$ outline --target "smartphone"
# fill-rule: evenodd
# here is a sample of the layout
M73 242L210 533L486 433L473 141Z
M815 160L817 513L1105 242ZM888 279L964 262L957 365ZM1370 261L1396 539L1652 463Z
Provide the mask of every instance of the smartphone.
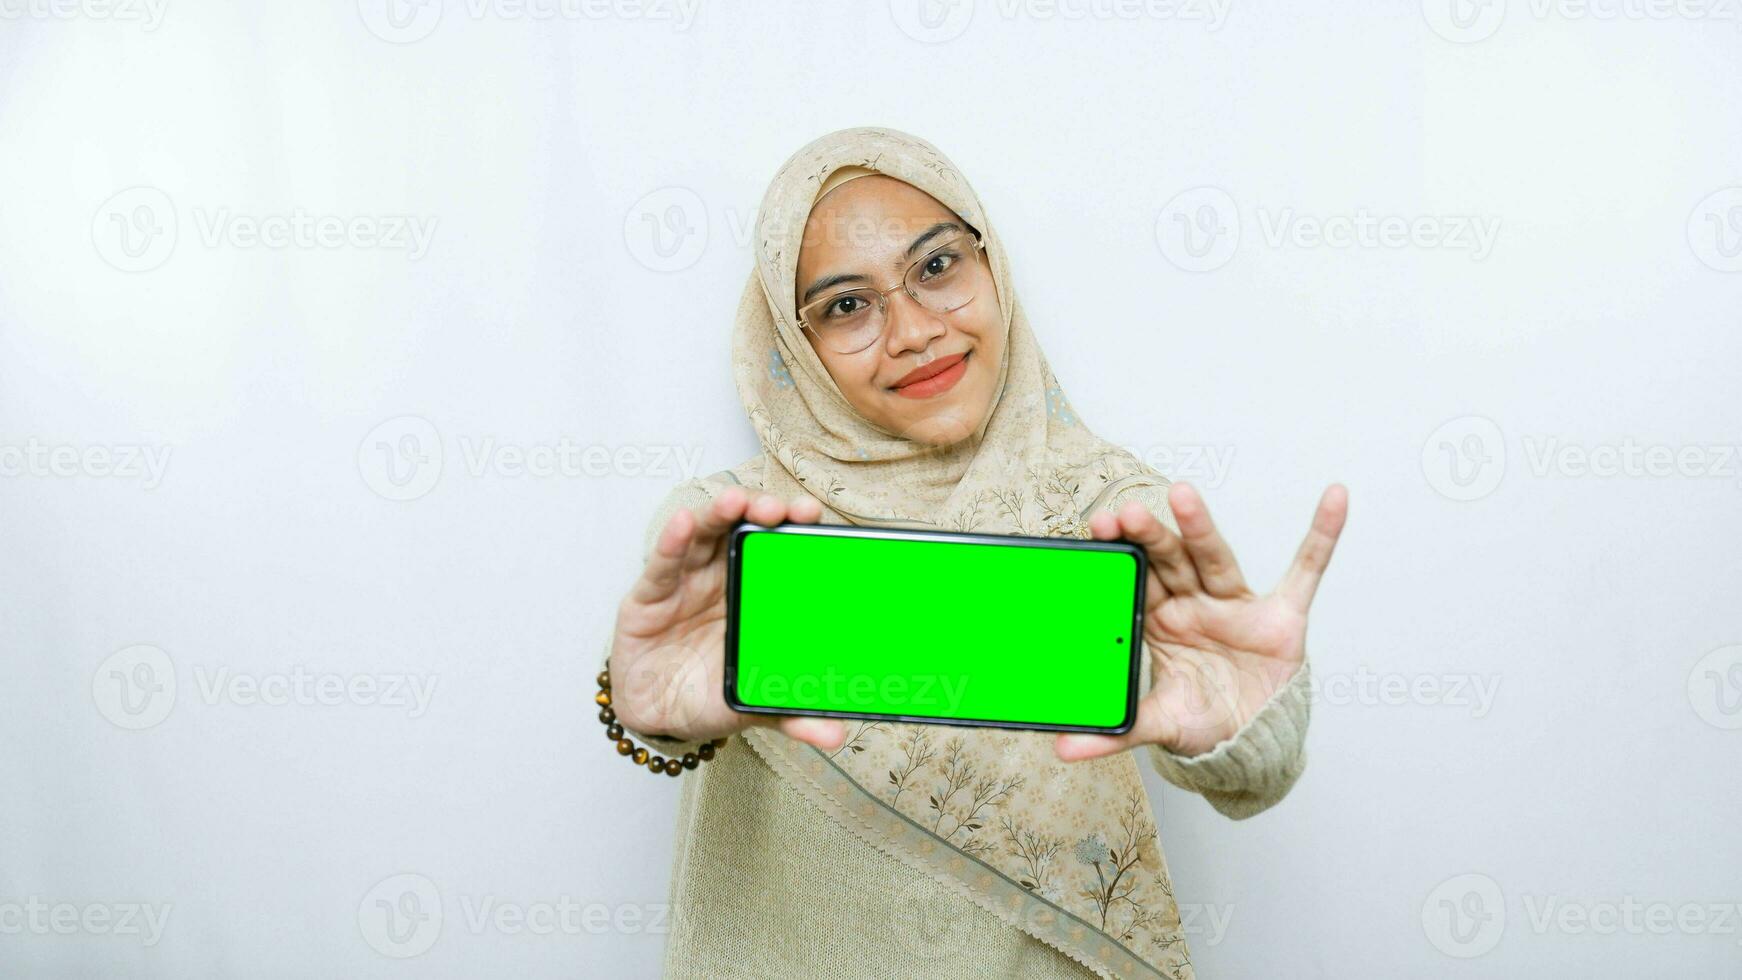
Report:
M742 712L1114 734L1130 730L1137 708L1147 558L1141 547L1129 542L793 523L768 527L744 521L728 537L724 691L727 704Z

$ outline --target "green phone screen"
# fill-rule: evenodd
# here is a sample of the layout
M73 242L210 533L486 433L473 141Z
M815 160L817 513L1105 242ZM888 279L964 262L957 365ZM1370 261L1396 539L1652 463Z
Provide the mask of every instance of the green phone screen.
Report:
M740 541L735 693L741 705L802 713L814 711L1079 727L1117 727L1126 721L1140 563L1129 551L974 543L937 536L899 539L751 530Z

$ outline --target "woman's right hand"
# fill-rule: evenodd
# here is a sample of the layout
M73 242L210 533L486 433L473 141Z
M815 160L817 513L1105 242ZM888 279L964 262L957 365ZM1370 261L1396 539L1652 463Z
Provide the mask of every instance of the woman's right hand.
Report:
M731 735L753 725L776 728L790 737L825 750L837 749L846 737L843 723L834 719L741 713L728 707L723 694L726 564L726 540L732 528L745 519L767 526L787 521L815 524L821 517L821 503L806 495L789 504L772 494L757 494L753 500L743 488L730 487L698 510L679 509L668 520L640 577L619 605L609 666L612 683L612 705L620 722L632 731L696 742Z

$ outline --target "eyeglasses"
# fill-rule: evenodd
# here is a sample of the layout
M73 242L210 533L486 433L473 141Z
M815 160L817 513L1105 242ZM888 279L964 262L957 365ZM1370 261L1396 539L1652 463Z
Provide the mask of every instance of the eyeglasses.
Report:
M986 245L974 232L962 232L927 252L907 269L901 282L883 289L860 287L837 292L806 304L798 310L798 324L812 332L826 348L841 354L853 354L868 348L882 336L887 324L888 294L902 288L919 306L936 313L949 313L968 304L984 284L984 277L979 274L978 254Z

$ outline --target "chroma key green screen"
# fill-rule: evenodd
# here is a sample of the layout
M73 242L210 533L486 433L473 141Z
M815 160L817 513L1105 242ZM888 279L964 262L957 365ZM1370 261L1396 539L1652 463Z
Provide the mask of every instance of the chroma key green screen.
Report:
M887 538L810 531L750 530L738 539L735 689L737 705L797 714L812 713L1110 729L1126 725L1142 564L1133 546L1115 542L1112 550L969 542L968 537L934 534Z

